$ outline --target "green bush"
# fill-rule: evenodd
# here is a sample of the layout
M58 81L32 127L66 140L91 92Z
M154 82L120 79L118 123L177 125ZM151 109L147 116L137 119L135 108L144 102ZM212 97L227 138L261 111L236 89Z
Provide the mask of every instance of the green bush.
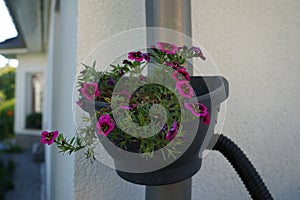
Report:
M7 96L3 93L4 92L0 90L0 106L1 104L1 103L5 101L6 97Z
M26 128L29 129L39 129L39 131L42 127L42 113L32 113L28 115L27 114L26 121Z
M4 101L0 106L0 140L13 136L14 132L14 109L15 99L9 99L11 100Z
M0 68L0 89L4 94L6 97L6 99L9 99L14 98L15 86L15 77L16 69L13 67L11 67L7 66L9 67Z
M7 167L3 161L4 160L0 160L0 200L3 199L4 199L4 195L8 190L12 190L14 189L14 185L12 181L12 176L15 169L15 165L14 161L10 160L8 164L8 166Z

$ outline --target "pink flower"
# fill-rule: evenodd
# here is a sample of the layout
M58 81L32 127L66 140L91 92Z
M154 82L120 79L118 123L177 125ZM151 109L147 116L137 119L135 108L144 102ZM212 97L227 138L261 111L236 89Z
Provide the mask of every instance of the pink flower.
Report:
M194 96L194 92L192 87L190 85L188 81L180 81L176 83L176 87L180 95L185 98L189 99Z
M129 91L123 90L119 93L125 96L130 99L133 97L127 92Z
M141 52L139 51L135 52L129 52L128 54L128 58L132 60L135 60L137 62L142 62L144 58Z
M175 54L177 52L178 48L176 45L164 42L157 42L157 45L160 50L165 53L170 54Z
M194 116L199 117L203 117L207 115L208 114L208 110L206 106L202 104L197 102L193 103L189 103L185 102L184 105L185 108L191 112Z
M127 110L129 110L137 107L137 105L135 102L134 104L127 106L120 106L120 108Z
M98 84L95 82L91 82L93 83L84 83L83 87L80 90L80 91L86 98L86 99L90 100L94 99L100 95L100 93L98 89Z
M188 73L185 68L180 68L177 70L173 71L172 76L173 79L177 81L183 81L187 80L190 81L190 77Z
M40 141L41 143L51 145L55 140L58 136L58 132L57 130L52 132L44 131L43 131L41 135L41 139Z
M114 125L113 121L110 116L109 114L105 114L101 115L96 125L97 130L97 134L100 135L106 136L114 129Z
M208 110L206 106L200 103L196 102L194 103L184 103L184 107L190 111L191 111L192 114L197 117L200 118L201 122L204 124L209 124L210 122L210 113L209 115Z
M176 121L174 121L174 122L166 135L166 139L169 141L173 140L177 133L177 131L178 125Z
M142 75L140 75L138 79L140 81L146 81L146 77Z
M203 53L199 47L193 47L192 46L191 51L194 55L199 57L203 60L206 60L206 58Z
M177 62L166 62L165 65L168 66L172 67L174 70L178 70L176 69L183 67Z
M205 115L200 117L200 121L201 120L203 124L209 124L210 122L210 114L207 112Z
M78 99L80 100L76 101L76 104L80 107L81 107L85 104L84 103L82 99Z
M148 53L142 53L142 57L146 60L145 61L149 62L150 60L150 54Z

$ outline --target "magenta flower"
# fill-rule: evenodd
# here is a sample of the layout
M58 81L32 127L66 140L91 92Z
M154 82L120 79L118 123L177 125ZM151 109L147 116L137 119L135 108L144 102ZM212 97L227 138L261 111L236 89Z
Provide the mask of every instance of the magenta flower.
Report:
M173 140L177 133L177 131L178 125L176 121L174 121L174 122L166 135L166 139L169 141Z
M120 93L125 96L131 99L132 96L127 92L129 91L124 90L123 89Z
M157 45L160 50L165 53L170 54L175 54L177 52L178 48L176 45L164 42L157 42Z
M175 71L176 70L182 67L178 62L166 62L165 65L168 66L172 67Z
M180 68L177 70L173 71L172 76L173 79L177 81L183 81L187 80L190 81L190 77L188 73L185 68Z
M191 50L194 55L199 57L203 60L206 60L206 58L203 53L199 47L192 47Z
M149 62L150 60L150 54L148 53L142 53L142 57L143 57L145 61Z
M44 131L43 131L41 135L41 139L40 141L41 143L51 145L55 140L58 136L58 132L57 130L52 132Z
M83 87L80 90L80 91L86 98L86 99L90 100L94 99L100 95L100 93L98 89L98 84L95 82L91 83L84 83Z
M114 125L113 121L110 116L109 114L105 114L101 115L96 125L97 130L97 134L100 135L106 136L114 129Z
M209 124L210 122L210 114L207 112L205 115L200 117L200 121L201 120L203 124Z
M128 106L121 106L119 107L126 110L130 110L137 107L137 104L135 103L133 104L132 104Z
M188 81L180 81L176 83L176 87L180 95L185 98L189 99L194 96L194 92Z
M142 75L140 75L138 79L140 81L146 81L146 77Z
M137 62L142 62L144 58L143 57L142 53L139 51L135 52L129 52L128 54L128 58L132 60L135 60Z
M82 99L78 99L80 100L76 101L76 104L80 107L81 107L85 104L84 103Z
M114 79L111 77L110 76L107 82L108 85L114 85L115 83Z
M194 116L199 117L203 117L207 115L208 114L208 110L206 106L202 104L197 102L193 103L189 103L185 102L184 105L185 108L191 112Z

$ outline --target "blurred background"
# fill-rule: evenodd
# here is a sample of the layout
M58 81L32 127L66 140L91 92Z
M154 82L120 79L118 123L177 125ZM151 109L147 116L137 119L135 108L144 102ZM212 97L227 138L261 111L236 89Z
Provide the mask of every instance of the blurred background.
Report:
M146 27L146 0L99 0L0 0L0 199L45 199L50 200L87 199L120 199L124 200L144 199L145 187L128 183L117 176L115 172L99 162L92 164L86 161L82 151L72 156L65 156L57 153L56 147L41 146L39 142L41 130L59 130L70 136L76 135L72 111L72 96L76 70L87 55L96 45L113 35L133 28ZM177 24L179 28L187 23L191 23L193 39L204 47L218 66L221 74L229 80L230 94L227 104L227 112L223 133L233 139L246 153L258 170L275 199L295 200L300 198L300 137L299 133L300 125L300 86L299 82L300 68L299 56L300 52L300 0L246 0L242 1L236 0L220 1L186 0L190 5L191 19ZM226 160L215 151L204 158L202 168L193 178L192 199L251 199L242 183ZM182 1L177 0L169 1L170 6Z

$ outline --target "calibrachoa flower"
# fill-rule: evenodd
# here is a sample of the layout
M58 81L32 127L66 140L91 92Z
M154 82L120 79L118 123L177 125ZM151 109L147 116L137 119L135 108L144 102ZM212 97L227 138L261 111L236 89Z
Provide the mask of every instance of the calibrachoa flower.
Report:
M95 82L91 82L93 83L84 83L83 87L80 90L80 91L86 98L86 99L90 100L94 99L100 95L100 93L98 89L98 84Z
M110 76L107 82L108 85L114 85L115 83L114 79L111 77Z
M188 81L180 81L176 83L176 88L181 96L185 98L189 99L194 96L194 92L192 87L190 85Z
M142 57L146 60L145 61L149 62L150 60L150 54L148 53L142 53Z
M206 58L199 47L192 47L191 50L194 55L199 57L203 60L206 60Z
M144 58L141 52L139 51L135 52L129 52L128 54L128 58L132 60L135 60L137 62L141 62L145 59Z
M197 102L193 103L189 103L185 102L184 105L185 108L191 112L194 116L199 117L203 117L207 115L208 111L207 107L206 106L202 104Z
M166 135L166 139L169 141L173 140L177 133L177 131L178 125L176 121L174 121L171 127Z
M191 111L192 114L197 117L200 118L201 122L204 124L209 124L210 122L210 115L206 106L202 104L197 102L193 103L189 103L185 102L184 105L184 107L190 111Z
M203 122L201 123L208 125L206 124L210 124L210 114L207 112L205 115L200 117L200 120Z
M97 125L96 123L97 133L99 135L107 136L114 128L114 124L110 116L108 115L110 114L103 114L99 119Z
M137 104L135 103L133 104L132 104L128 106L120 106L120 108L127 110L129 110L137 107Z
M80 107L81 107L85 104L84 103L82 99L78 99L80 100L76 101L76 104Z
M172 67L175 71L176 70L182 67L178 62L166 62L165 65L168 66Z
M164 42L157 42L157 45L159 49L163 52L167 53L168 54L175 54L177 52L178 48L176 45Z
M47 131L43 131L41 137L42 137L40 142L44 144L46 144L50 145L54 142L58 135L58 131L49 132Z
M173 79L177 81L183 81L187 80L190 81L190 77L188 73L185 68L180 68L177 70L173 71L172 76Z

